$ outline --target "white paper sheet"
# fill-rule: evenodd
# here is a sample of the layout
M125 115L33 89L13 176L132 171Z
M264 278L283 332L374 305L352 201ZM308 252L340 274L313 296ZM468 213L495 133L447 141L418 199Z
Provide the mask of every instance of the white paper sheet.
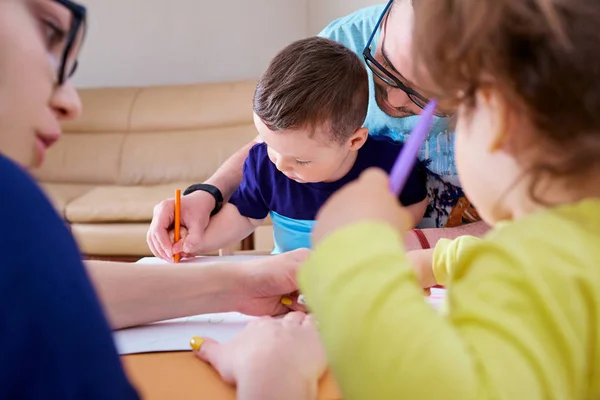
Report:
M175 319L133 328L123 329L114 333L114 337L119 354L126 354L154 352L190 350L189 341L194 336L210 337L220 342L226 342L232 339L238 332L242 330L249 321L256 318L237 313L222 313L218 314L209 314Z
M245 327L248 322L256 318L237 313L221 313L217 314L208 314L168 320L138 327L125 329L114 332L114 338L120 355L138 353L174 351L185 351L190 349L189 342L193 336L209 337L219 342L226 342L230 340ZM183 262L238 261L259 258L264 256L225 256L221 257L199 257ZM445 295L445 290L433 288L430 297L426 299L436 310L441 304ZM157 258L144 258L137 262L152 263L167 263Z
M189 341L194 336L210 337L220 342L225 342L229 340L245 327L248 322L255 318L237 313L221 313L219 314L208 314L174 319L137 327L125 329L114 332L114 337L119 354L190 350ZM246 261L270 256L260 255L238 255L234 256L212 256L191 258L182 260L181 263L202 263L209 262ZM137 261L137 263L154 264L168 264L167 262L155 257L146 257Z
M426 298L428 302L435 310L439 309L445 299L446 289L438 288L431 288L430 292L430 296Z
M185 259L181 260L180 263L194 263L217 262L226 262L237 261L235 262L253 260L267 257L271 257L268 255L234 255L232 256L201 256L193 258ZM146 257L137 261L137 263L152 264L169 264L169 263L159 258L153 257Z

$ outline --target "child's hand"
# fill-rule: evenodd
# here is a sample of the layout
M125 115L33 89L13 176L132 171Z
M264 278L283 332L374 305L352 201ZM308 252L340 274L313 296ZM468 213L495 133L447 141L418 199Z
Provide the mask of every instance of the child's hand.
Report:
M406 255L414 269L420 285L424 288L429 288L437 284L433 271L433 257L434 249L424 249L420 250L415 250L407 252Z
M266 317L250 322L243 331L230 341L224 344L220 344L210 339L197 337L192 339L191 344L199 358L209 363L218 371L225 382L237 386L238 393L243 393L243 398L255 398L259 399L276 398L294 399L299 398L316 398L318 380L326 370L326 358L313 317L300 312L292 312L279 319Z
M411 228L413 222L412 217L405 209L398 205L398 200L390 190L388 176L381 170L372 168L362 173L357 180L348 184L333 195L322 208L317 216L317 222L313 231L313 245L317 244L336 230L350 224L361 221L381 221L392 225L399 231L403 232Z
M194 257L194 254L188 254L183 251L183 246L184 240L188 234L188 230L182 225L180 228L180 240L175 244L174 237L174 230L169 230L169 238L173 244L172 251L173 254L180 254L181 258L185 258Z

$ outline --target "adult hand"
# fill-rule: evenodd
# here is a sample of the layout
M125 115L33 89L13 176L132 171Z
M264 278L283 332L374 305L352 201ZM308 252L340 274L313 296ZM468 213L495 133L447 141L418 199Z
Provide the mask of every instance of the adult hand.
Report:
M240 333L227 343L220 344L209 338L197 337L192 338L191 345L198 357L212 365L219 373L226 383L237 386L238 398L276 399L316 398L318 380L326 370L326 356L313 317L300 312L293 312L280 319L266 317L250 322Z
M304 306L297 304L297 290L296 273L311 252L307 249L298 249L290 252L243 262L236 265L237 271L242 278L238 280L237 286L232 288L228 295L234 303L234 309L244 314L253 316L278 315L294 310L305 310Z
M317 220L313 233L313 243L316 245L333 232L350 224L363 221L380 221L391 225L400 232L410 229L413 223L413 218L404 208L398 205L397 199L390 190L388 176L380 169L371 168L362 173L358 179L346 185L334 194L321 209L317 216Z
M215 200L209 193L202 191L197 191L181 198L181 223L183 236L180 241L174 245L169 233L173 228L175 208L175 199L171 198L163 201L154 208L153 217L147 235L147 242L150 249L155 256L173 263L173 254L180 253L182 257L188 257L196 255L197 250L200 246L203 234L210 219L210 214L215 206Z

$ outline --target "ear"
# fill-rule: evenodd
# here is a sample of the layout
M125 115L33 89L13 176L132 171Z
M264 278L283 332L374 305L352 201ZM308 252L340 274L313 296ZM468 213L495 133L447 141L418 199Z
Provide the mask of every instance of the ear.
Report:
M511 146L511 125L510 121L511 115L511 111L506 101L502 98L498 92L484 88L479 99L494 123L491 125L495 127L489 149L490 154L499 151L508 151Z
M348 140L349 150L353 151L357 151L363 146L366 141L368 137L369 133L368 129L364 127L360 127L362 128L357 129Z

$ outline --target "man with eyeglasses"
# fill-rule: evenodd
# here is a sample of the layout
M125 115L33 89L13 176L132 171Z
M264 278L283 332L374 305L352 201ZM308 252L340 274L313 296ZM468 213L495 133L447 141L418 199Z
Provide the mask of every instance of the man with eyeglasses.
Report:
M370 101L365 125L372 135L384 135L403 141L416 123L417 116L429 100L422 92L414 79L411 51L412 40L413 0L391 0L385 5L369 7L332 22L319 35L333 39L362 55L369 69ZM408 248L425 248L435 244L440 237L453 238L464 234L481 235L488 229L481 219L462 191L454 162L453 133L448 126L448 115L439 112L427 141L423 147L419 158L426 165L428 172L427 188L430 202L425 216L418 227L429 228L423 232L416 230L407 235ZM419 245L412 245L415 238L419 240Z
M418 115L428 100L414 81L411 54L413 10L412 0L391 0L385 5L368 7L333 22L318 35L338 41L364 58L369 71L370 100L367 117L364 124L369 130L371 135L383 135L402 141L416 123ZM453 238L463 235L482 236L488 229L462 192L454 162L453 133L448 127L448 116L439 112L419 157L428 170L427 187L429 202L425 216L417 229L408 232L404 240L409 250L431 248L440 238ZM156 206L148 237L158 249L157 256L167 260L172 259L172 254L181 252L185 255L193 255L199 244L211 214L218 212L223 202L237 187L241 181L243 164L249 150L256 142L252 142L241 149L234 155L204 184L190 186L182 200L182 224L188 228L188 235L182 243L172 245L168 234L174 213L174 199L165 200Z

